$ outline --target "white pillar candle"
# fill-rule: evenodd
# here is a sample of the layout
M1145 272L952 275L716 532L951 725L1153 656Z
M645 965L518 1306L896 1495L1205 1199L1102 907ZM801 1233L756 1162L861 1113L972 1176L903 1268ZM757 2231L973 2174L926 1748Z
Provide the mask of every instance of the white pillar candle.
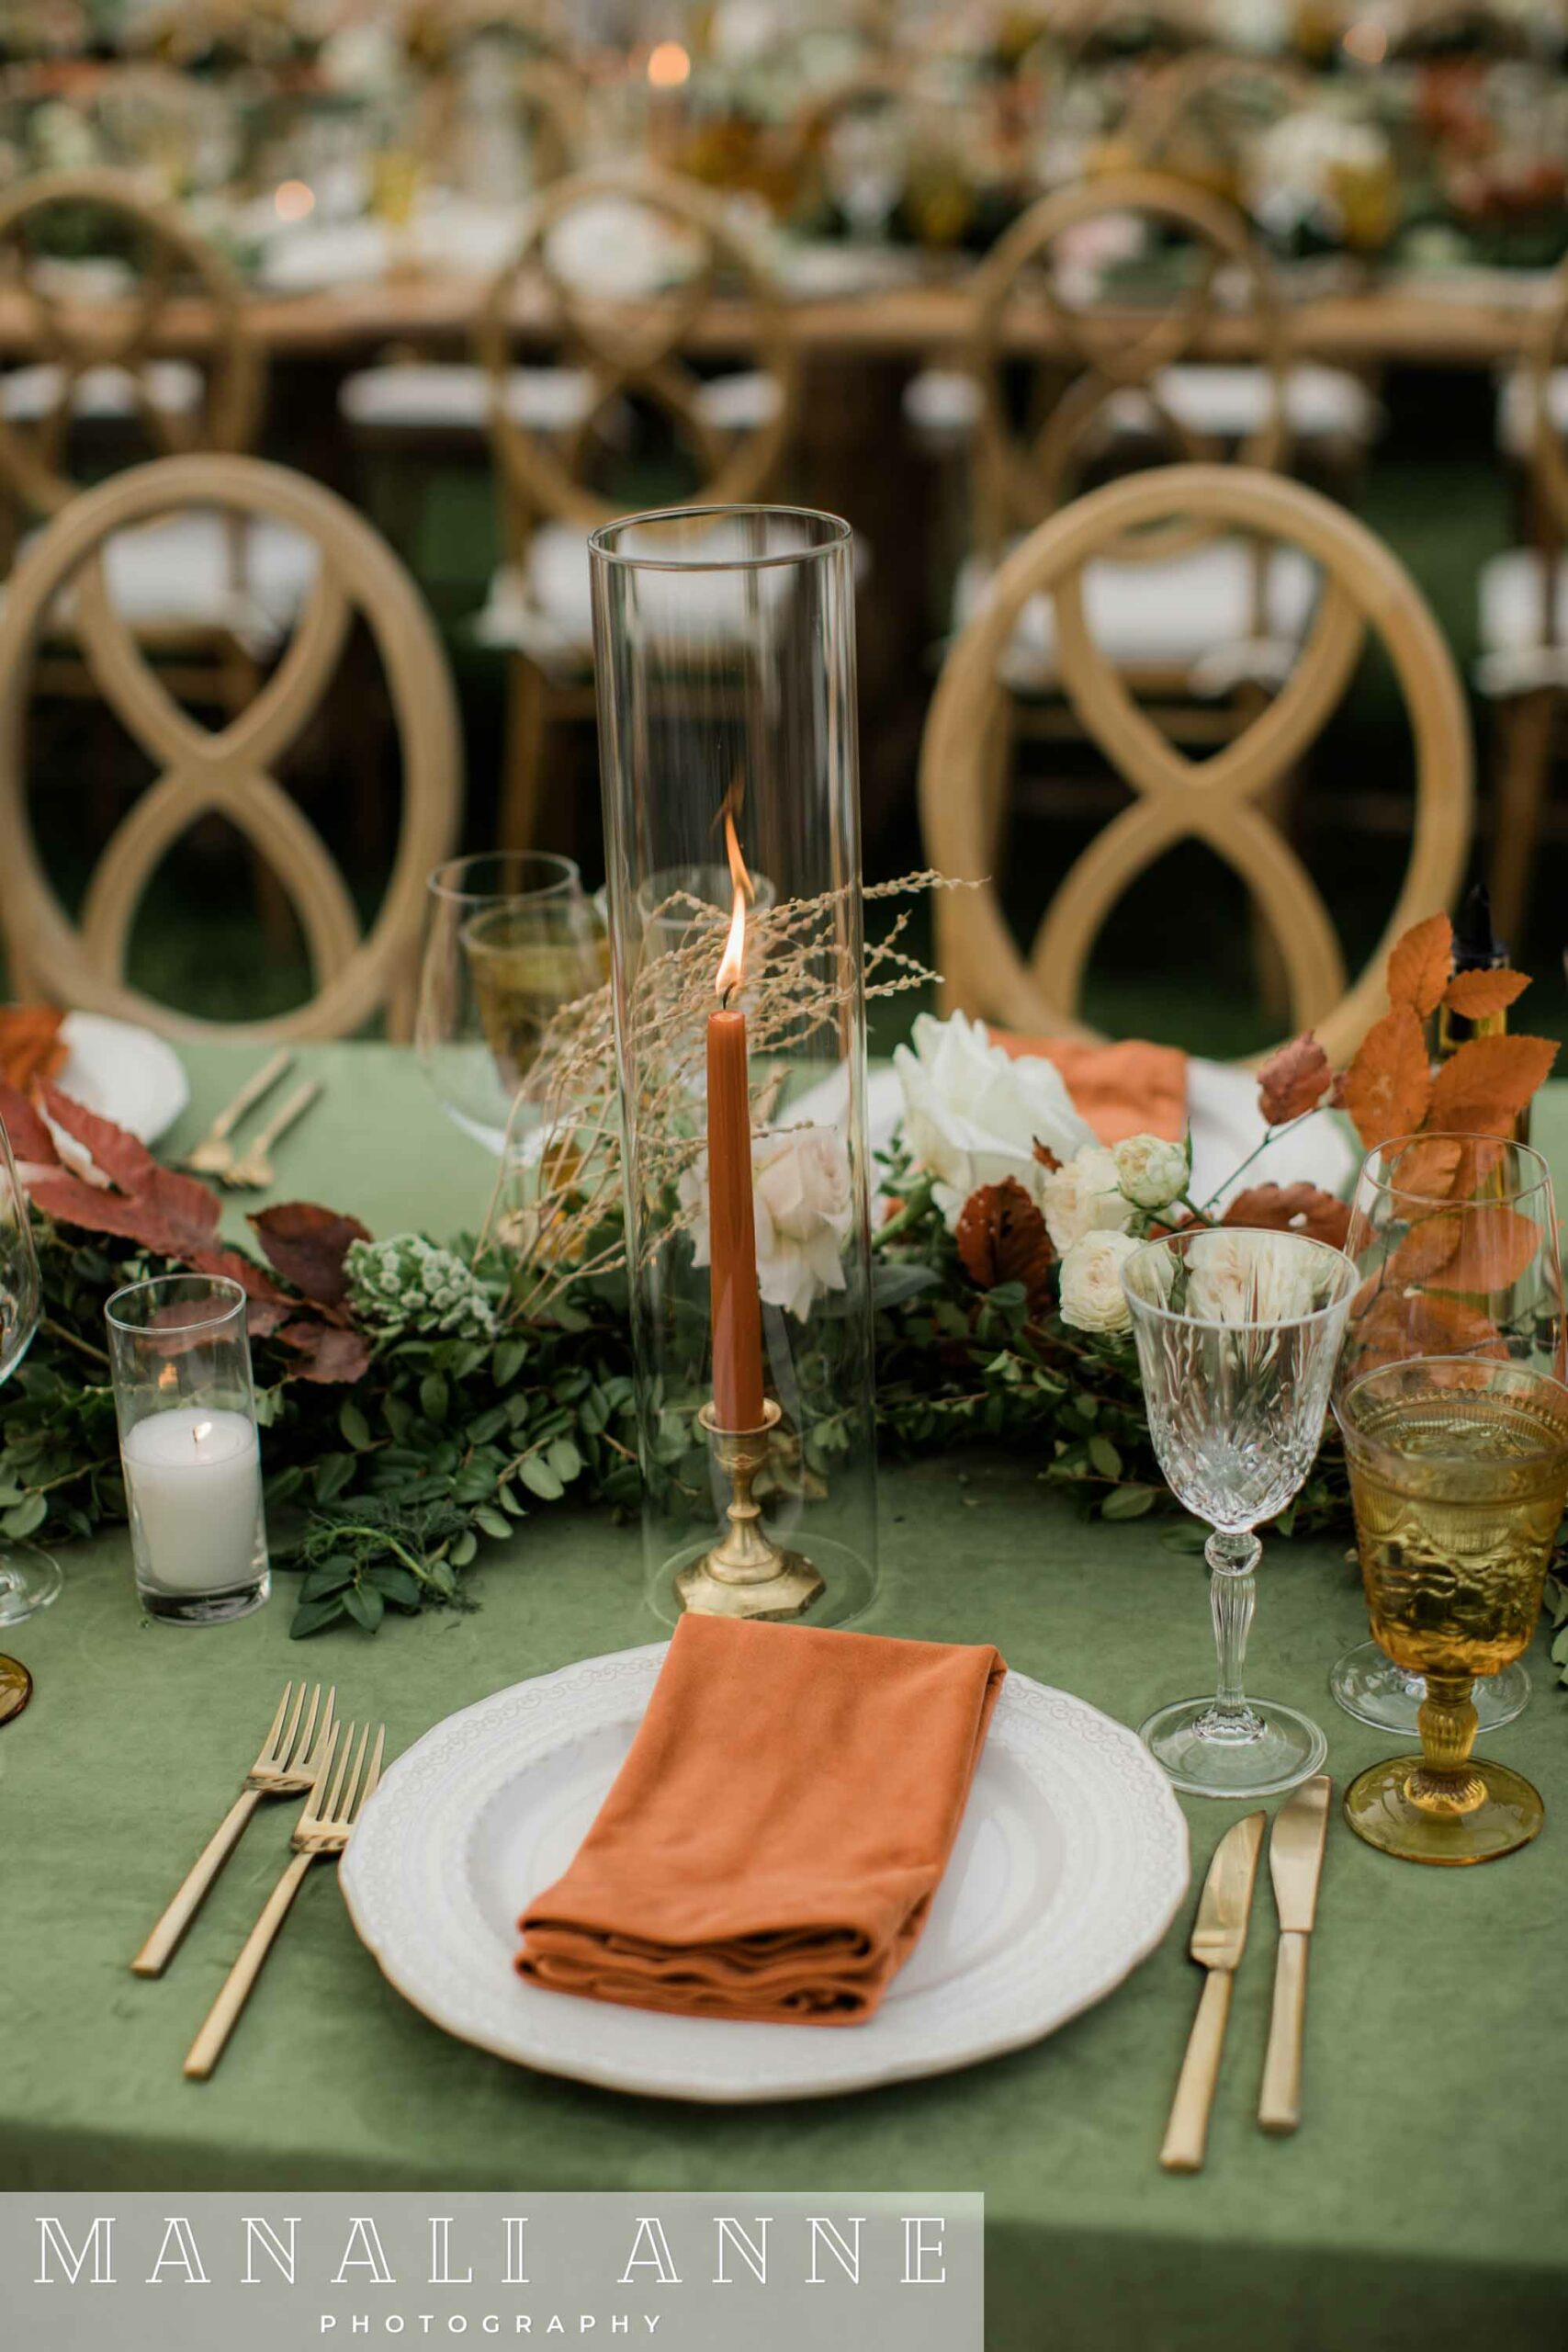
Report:
M246 1415L230 1410L180 1408L151 1414L133 1425L121 1442L129 1503L141 1533L145 1571L155 1587L173 1591L218 1593L244 1584L257 1573L261 1486L259 1447L254 1424Z

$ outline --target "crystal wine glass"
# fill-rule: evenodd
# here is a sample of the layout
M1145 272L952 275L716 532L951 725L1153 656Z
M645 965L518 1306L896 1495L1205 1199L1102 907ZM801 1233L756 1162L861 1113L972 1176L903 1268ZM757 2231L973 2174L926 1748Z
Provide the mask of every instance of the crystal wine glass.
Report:
M1352 1303L1336 1389L1339 1397L1361 1374L1384 1364L1427 1356L1469 1355L1506 1360L1558 1379L1564 1378L1564 1305L1553 1191L1548 1165L1538 1152L1519 1143L1461 1134L1437 1133L1396 1139L1368 1155L1358 1181L1346 1247L1362 1279ZM1375 1728L1414 1736L1426 1690L1419 1673L1390 1659L1371 1639L1348 1650L1332 1669L1329 1690L1345 1712ZM1517 1718L1528 1702L1531 1683L1522 1661L1505 1665L1479 1686L1474 1698L1482 1730L1492 1730Z
M18 1177L4 1125L0 1124L0 1384L18 1367L37 1329L40 1313L40 1282L27 1197ZM56 1561L33 1547L0 1543L0 1626L20 1623L55 1600L63 1579Z
M1179 1502L1213 1529L1206 1547L1219 1673L1216 1694L1167 1704L1140 1726L1140 1735L1178 1787L1202 1796L1251 1799L1288 1789L1319 1770L1327 1749L1324 1734L1308 1717L1277 1702L1248 1701L1242 1689L1246 1645L1255 1607L1258 1524L1274 1518L1300 1490L1316 1456L1356 1274L1344 1253L1298 1233L1222 1227L1182 1232L1142 1246L1128 1258L1122 1272L1137 1344L1146 1412L1159 1465Z
M593 914L573 860L541 853L494 853L456 860L435 870L430 880L427 928L415 1044L427 1078L448 1116L498 1156L503 1154L518 1098L525 1093L547 1028L557 1011L602 986L603 963Z
M1528 1366L1484 1358L1446 1355L1402 1362L1362 1372L1335 1400L1349 1466L1362 1575L1374 1634L1394 1662L1424 1678L1418 1723L1423 1753L1395 1757L1359 1774L1346 1793L1346 1818L1364 1841L1404 1859L1452 1867L1497 1858L1531 1840L1543 1824L1540 1793L1516 1771L1471 1755L1479 1720L1472 1691L1525 1651L1539 1620L1544 1579L1568 1496L1568 1387Z

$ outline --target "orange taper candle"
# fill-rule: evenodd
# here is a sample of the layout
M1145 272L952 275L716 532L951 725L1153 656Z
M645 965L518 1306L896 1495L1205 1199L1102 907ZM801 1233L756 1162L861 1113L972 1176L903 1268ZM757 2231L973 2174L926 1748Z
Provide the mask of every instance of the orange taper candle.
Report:
M738 989L743 971L745 928L745 874L732 824L727 815L732 872L736 877L735 912L717 979L720 1005L709 1018L706 1041L708 1125L709 1237L715 1419L723 1430L750 1430L762 1425L764 1401L753 1201L747 1025L743 1011L727 1001Z

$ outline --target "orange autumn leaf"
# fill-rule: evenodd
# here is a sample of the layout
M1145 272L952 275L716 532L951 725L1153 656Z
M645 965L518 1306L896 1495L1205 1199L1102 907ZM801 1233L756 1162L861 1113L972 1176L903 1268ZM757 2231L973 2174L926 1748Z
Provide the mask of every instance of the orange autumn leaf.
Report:
M1317 1105L1332 1080L1333 1073L1326 1055L1310 1030L1281 1046L1258 1069L1260 1114L1268 1125L1284 1125L1304 1115Z
M1508 1291L1536 1260L1541 1230L1534 1221L1499 1202L1463 1205L1424 1218L1413 1226L1389 1261L1387 1278L1396 1284L1438 1283L1444 1291L1471 1295Z
M1440 1069L1431 1088L1430 1113L1433 1126L1450 1132L1505 1136L1510 1133L1517 1117L1549 1076L1559 1049L1553 1041L1522 1035L1506 1035L1472 1040L1461 1046Z
M1444 1290L1472 1294L1506 1291L1517 1282L1536 1259L1542 1229L1532 1220L1501 1203L1471 1207L1455 1213L1457 1246L1451 1258L1440 1267Z
M0 1078L26 1094L38 1083L58 1077L68 1057L68 1047L60 1032L65 1016L59 1008L30 1005L0 1008Z
M1424 1124L1433 1102L1433 1091L1421 1021L1409 1003L1397 1003L1370 1030L1344 1078L1340 1096L1366 1148L1371 1150L1396 1137L1411 1134Z
M1452 927L1447 913L1438 913L1417 923L1404 934L1392 949L1387 967L1387 991L1392 1005L1408 1007L1420 1020L1427 1017L1440 1002L1450 974L1452 959Z
M1485 1019L1508 1009L1530 984L1529 977L1506 967L1458 973L1450 980L1442 1001L1449 1010L1467 1020Z
M1478 1355L1492 1360L1507 1360L1507 1346L1492 1319L1469 1299L1418 1290L1405 1290L1386 1283L1377 1292L1369 1309L1358 1318L1353 1312L1348 1351L1356 1374L1381 1365L1431 1356Z
M1386 1275L1391 1283L1406 1284L1426 1283L1447 1267L1459 1245L1461 1218L1456 1210L1426 1216L1412 1225L1387 1262Z
M1386 1179L1394 1201L1424 1204L1446 1200L1462 1189L1457 1181L1465 1148L1456 1138L1441 1136L1418 1139L1399 1154Z
M1350 1212L1348 1204L1304 1180L1284 1187L1273 1182L1253 1186L1237 1194L1225 1210L1221 1221L1224 1226L1294 1231L1342 1249L1348 1233Z
M1003 1283L1021 1283L1032 1308L1038 1308L1047 1297L1049 1271L1055 1256L1040 1208L1018 1180L1010 1177L996 1184L980 1187L966 1200L954 1234L960 1261L978 1286L987 1291Z

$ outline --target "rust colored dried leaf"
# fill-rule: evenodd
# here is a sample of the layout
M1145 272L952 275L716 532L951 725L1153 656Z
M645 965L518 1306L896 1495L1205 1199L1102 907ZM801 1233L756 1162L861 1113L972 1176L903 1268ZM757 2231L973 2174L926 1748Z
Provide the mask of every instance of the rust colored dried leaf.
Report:
M249 1220L273 1266L316 1305L335 1308L342 1303L346 1288L344 1259L352 1241L371 1239L368 1229L357 1220L310 1203L278 1204L252 1216Z
M1295 1120L1317 1106L1334 1078L1327 1056L1310 1030L1280 1047L1259 1069L1259 1112L1268 1125L1279 1125Z
M1426 1283L1448 1266L1460 1242L1461 1218L1456 1210L1424 1216L1412 1225L1388 1261L1387 1280L1399 1285Z
M1426 1019L1440 1002L1450 974L1452 959L1452 927L1447 913L1438 913L1417 923L1404 934L1392 949L1387 967L1387 989L1391 1005L1407 1007L1420 1019Z
M1427 1356L1472 1355L1493 1360L1507 1360L1507 1346L1491 1317L1470 1299L1385 1283L1364 1316L1352 1323L1348 1351L1358 1373L1383 1365Z
M1509 1290L1536 1261L1542 1229L1534 1220L1500 1203L1471 1207L1455 1214L1458 1228L1455 1252L1441 1270L1443 1289L1470 1294L1499 1293Z
M46 1085L42 1097L50 1117L90 1156L93 1166L113 1188L97 1186L62 1170L49 1170L28 1185L36 1204L62 1223L134 1241L170 1258L186 1259L214 1245L221 1211L217 1196L195 1179L164 1168L137 1138Z
M1421 1022L1409 1004L1395 1004L1369 1032L1347 1072L1342 1086L1343 1102L1367 1150L1373 1149L1391 1139L1410 1134L1423 1125L1432 1106L1433 1091Z
M18 1165L42 1170L59 1167L59 1155L56 1143L36 1105L15 1086L0 1078L0 1117L9 1140L13 1155Z
M1521 1112L1551 1073L1559 1048L1553 1041L1522 1035L1500 1035L1472 1040L1464 1045L1440 1068L1431 1089L1430 1117L1432 1126L1453 1133L1507 1136Z
M1464 1148L1456 1137L1439 1136L1419 1138L1400 1154L1389 1176L1389 1189L1395 1203L1422 1205L1447 1200L1459 1193L1458 1178Z
M1036 1137L1032 1142L1032 1155L1035 1161L1049 1172L1057 1172L1064 1164L1057 1155Z
M1454 975L1448 984L1442 1001L1452 1012L1468 1020L1484 1019L1506 1010L1531 983L1529 977L1506 967L1495 969L1469 971Z
M295 1352L299 1360L287 1376L321 1385L351 1384L361 1378L369 1367L373 1354L370 1341L361 1333L312 1318L288 1323L276 1333L280 1342Z
M1237 1194L1226 1209L1221 1221L1227 1226L1293 1231L1342 1249L1348 1232L1350 1214L1348 1204L1311 1182L1300 1182L1288 1186L1268 1183L1253 1186Z
M1021 1283L1032 1309L1043 1305L1048 1294L1048 1274L1055 1255L1040 1209L1018 1180L1008 1178L997 1184L981 1187L966 1200L954 1236L961 1261L978 1286L987 1291L1003 1283Z

